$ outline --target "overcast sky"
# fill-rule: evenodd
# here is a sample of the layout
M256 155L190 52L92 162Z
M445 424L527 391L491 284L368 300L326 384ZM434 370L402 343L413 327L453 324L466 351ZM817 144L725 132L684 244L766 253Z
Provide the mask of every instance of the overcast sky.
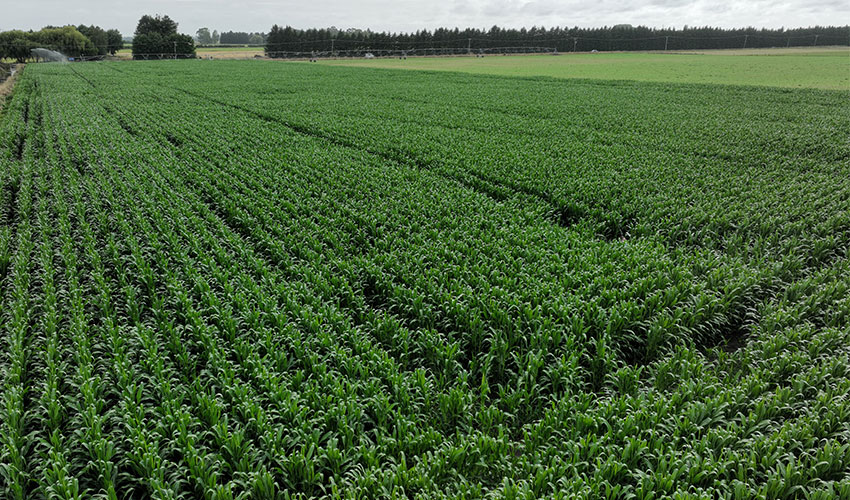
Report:
M592 27L625 23L658 27L706 26L735 27L755 26L768 28L850 24L850 0L737 0L721 2L710 0L464 0L317 0L310 1L268 0L226 1L222 0L155 0L151 1L97 0L0 0L0 31L11 29L39 29L45 25L94 24L106 29L117 28L126 36L131 36L139 17L144 14L166 14L179 23L179 32L193 34L200 26L221 31L268 31L273 24L290 25L299 28L335 26L342 29L353 27L378 31L411 31L447 26L487 28L495 24L503 27L560 26Z

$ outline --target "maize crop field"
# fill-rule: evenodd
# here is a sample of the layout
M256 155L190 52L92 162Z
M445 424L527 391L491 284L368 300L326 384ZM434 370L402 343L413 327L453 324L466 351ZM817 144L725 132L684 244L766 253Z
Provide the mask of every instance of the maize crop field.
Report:
M652 500L659 499L850 499L850 91L511 77L246 61L28 64L0 117L0 499L48 498L161 499L455 498Z

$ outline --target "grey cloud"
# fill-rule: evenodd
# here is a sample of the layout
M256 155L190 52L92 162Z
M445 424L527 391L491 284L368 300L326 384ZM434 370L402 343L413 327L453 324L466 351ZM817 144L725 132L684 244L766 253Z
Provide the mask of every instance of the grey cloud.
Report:
M655 7L674 8L678 8L686 6L695 3L691 0L648 0L645 4Z
M489 0L480 10L484 16L493 17L500 17L514 14L518 12L520 6L519 3L511 0Z
M555 14L558 9L556 2L546 1L534 1L525 3L520 9L520 12L527 13L536 16L549 16Z

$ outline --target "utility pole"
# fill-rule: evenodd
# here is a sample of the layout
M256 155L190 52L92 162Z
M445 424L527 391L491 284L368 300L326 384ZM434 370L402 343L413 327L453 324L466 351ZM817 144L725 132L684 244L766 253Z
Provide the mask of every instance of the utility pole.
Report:
M174 46L174 58L176 61L177 57L177 41L175 41L173 42Z
M668 50L668 46L669 36L665 36L665 44L664 51L666 51Z
M815 36L813 45L816 46L819 35L817 33Z
M746 48L748 37L750 35L746 34L745 36L744 45L743 43L743 48Z
M576 52L577 42L578 41L577 38L574 38L574 43L573 52Z
M472 37L468 38L468 54L471 54L471 38Z

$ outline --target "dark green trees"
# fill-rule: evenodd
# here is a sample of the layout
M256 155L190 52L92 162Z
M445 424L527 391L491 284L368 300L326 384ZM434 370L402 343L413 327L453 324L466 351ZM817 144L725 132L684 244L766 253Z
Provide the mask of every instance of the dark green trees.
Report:
M23 62L30 57L30 50L38 46L32 38L32 33L25 32L20 30L9 30L11 31L0 32L0 60L5 59L13 59L20 63Z
M191 36L177 33L178 24L167 16L157 16L144 15L139 21L134 35L132 52L134 59L144 59L195 58L195 53L194 41Z
M22 63L31 58L31 49L39 47L57 51L69 57L91 56L97 54L97 48L90 38L73 26L56 27L48 26L39 31L31 31L13 30L0 33L0 59L10 58Z
M111 29L106 32L107 36L107 49L109 54L114 55L123 47L123 38L120 32L116 29Z
M91 40L95 48L98 55L105 55L109 54L113 55L123 47L123 39L120 32L116 29L105 30L97 26L89 26L81 25L76 28L79 31Z
M89 26L83 25L79 25L76 29L88 38L93 44L95 53L99 55L106 55L109 49L107 32L98 26L93 25Z
M424 30L408 33L374 32L369 30L303 29L274 25L266 40L266 53L271 57L286 57L293 53L341 51L394 51L424 49L441 49L456 53L480 50L498 52L504 50L512 52L544 47L562 52L672 50L763 48L795 46L848 45L849 26L820 26L790 29L687 27L681 29L623 25L610 27L588 28L551 27L511 28L492 27L486 30L475 28L438 28L432 31Z

